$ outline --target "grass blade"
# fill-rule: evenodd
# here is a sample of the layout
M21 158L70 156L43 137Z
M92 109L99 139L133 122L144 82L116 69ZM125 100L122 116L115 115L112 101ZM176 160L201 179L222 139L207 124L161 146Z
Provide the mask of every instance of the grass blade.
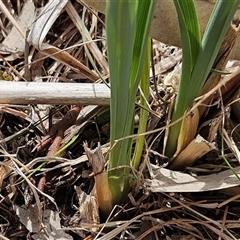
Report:
M175 106L172 117L172 123L182 117L187 108L190 106L189 102L191 102L187 93L188 88L191 83L191 75L197 58L201 47L201 40L199 24L196 11L195 6L193 1L180 1L176 0L174 1L178 16L181 33L182 42L183 48L182 71L181 79L178 93ZM174 125L170 128L168 142L166 150L166 156L172 157L176 151L177 145L177 141L180 131L182 121L180 121Z
M226 0L219 0L216 4L207 26L198 51L197 48L198 40L200 36L198 31L194 31L194 25L198 26L196 13L193 9L194 1L181 1L175 0L174 2L177 9L183 44L183 53L182 74L180 82L179 90L172 118L172 123L183 116L187 108L191 107L195 98L200 94L204 84L209 74L226 33L230 25L232 19L238 7L240 0L224 1ZM171 158L174 154L177 148L177 141L180 131L182 121L179 121L177 124L173 125L170 129L167 147L166 150L166 155Z
M140 105L142 106L140 110L140 118L139 122L138 131L139 134L145 132L147 127L148 113L147 108L148 108L149 88L149 67L151 52L151 41L150 39L148 40L147 53L144 62L142 76L141 80L140 85L142 92L142 94L140 94ZM144 144L145 136L141 136L137 137L136 142L134 153L132 160L132 166L136 169L138 169L142 155L143 148Z
M111 126L110 135L110 142L112 147L117 139L133 134L133 123L135 111L135 104L136 94L142 71L143 61L146 54L146 50L148 35L153 8L154 0L142 0L134 1L130 0L110 1L107 1L107 9L106 20L107 32L108 54L110 71L111 85L111 99L110 108L111 116L110 122ZM117 143L110 153L108 177L109 177L109 184L113 197L115 203L121 203L129 189L128 185L130 170L130 164L132 153L132 139L127 139Z

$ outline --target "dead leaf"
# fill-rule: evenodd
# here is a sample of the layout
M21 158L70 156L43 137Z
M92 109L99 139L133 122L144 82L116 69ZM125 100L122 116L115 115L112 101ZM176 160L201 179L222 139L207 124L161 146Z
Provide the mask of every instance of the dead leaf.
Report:
M48 32L58 17L65 8L68 3L68 0L59 0L57 1L49 1L38 18L34 22L30 28L30 31L27 40L31 44L45 55L50 56L54 59L58 61L62 62L67 65L75 71L81 74L90 80L95 81L100 77L96 74L79 61L72 56L67 52L48 44L43 42Z
M163 168L152 164L148 164L149 171L153 173L152 175L152 179L145 179L144 185L149 191L154 192L200 192L216 190L223 189L240 185L240 182L232 171L228 170L204 176L192 176L188 174ZM240 174L240 167L236 167L235 170L237 174Z
M12 161L8 159L6 159L1 163L0 170L0 192L2 189L3 180L10 174L11 170L12 172L11 166L13 166Z
M22 56L25 50L25 40L23 36L21 35L23 34L26 35L27 30L35 19L36 14L34 5L32 1L25 1L25 2L20 15L18 19L16 20L16 24L18 25L21 30L22 34L19 31L14 25L11 30L4 40L0 45L0 53L4 55L8 55L9 56L4 56L5 60L9 61L13 61L14 60L20 56Z
M32 236L33 239L40 240L71 240L73 239L70 235L65 233L61 228L59 213L51 210L47 209L43 212L43 220L41 225L41 223L38 216L37 215L37 205L31 205L27 208L24 204L23 206L15 206L16 208L16 213L19 217L22 224L32 233L37 233Z

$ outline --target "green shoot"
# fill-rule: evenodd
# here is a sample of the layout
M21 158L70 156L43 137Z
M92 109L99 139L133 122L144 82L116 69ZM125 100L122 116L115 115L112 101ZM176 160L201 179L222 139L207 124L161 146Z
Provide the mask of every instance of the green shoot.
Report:
M129 180L130 168L125 166L130 166L133 152L132 145L132 139L130 138L120 141L115 144L115 140L128 136L133 134L136 96L140 80L142 76L143 70L142 70L147 48L149 29L153 11L154 0L140 0L136 1L128 0L123 0L115 1L107 0L106 21L108 53L111 83L110 120L111 129L110 132L110 142L111 146L115 145L109 155L108 176L109 186L112 193L114 204L121 204L129 190Z
M199 30L199 25L193 0L185 1L174 0L175 5L177 10L181 33L183 49L182 72L178 94L172 118L172 122L173 122L181 118L189 107L193 104L195 98L198 97L211 70L215 59L234 15L239 5L240 0L235 0L229 1L221 0L217 1L207 26L203 37L201 41ZM171 127L170 129L168 141L166 148L166 155L171 158L172 158L177 148L177 143L180 131L182 121L181 121Z

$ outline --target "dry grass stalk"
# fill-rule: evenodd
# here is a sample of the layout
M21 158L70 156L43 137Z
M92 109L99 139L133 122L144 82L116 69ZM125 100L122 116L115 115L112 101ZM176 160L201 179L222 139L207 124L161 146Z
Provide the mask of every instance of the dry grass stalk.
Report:
M95 185L96 197L98 201L98 205L99 207L100 213L105 220L109 215L113 208L112 196L111 191L110 191L108 182L107 173L104 168L105 164L105 160L100 146L99 144L98 147L93 150L89 149L87 143L84 143L84 149L88 158L90 164L91 164L93 171L95 179ZM100 207L103 206L103 208Z
M83 21L79 16L79 15L74 7L71 3L72 2L68 2L68 3L66 6L66 10L73 21L75 26L76 26L80 33L82 33L83 39L85 41L83 42L88 44L89 51L92 52L93 56L97 57L96 58L97 63L100 65L106 75L109 71L108 64L105 58L100 51L96 43L97 42L94 42L90 34L83 23Z
M81 74L92 81L95 81L99 79L98 75L92 71L82 63L72 56L67 52L49 44L43 42L43 41L47 34L49 30L59 15L65 8L67 6L68 11L71 11L68 9L72 9L71 3L65 0L63 1L57 0L59 1L50 1L44 8L40 15L37 19L31 26L30 31L28 37L28 42L38 49L41 53L53 58L65 64L75 71ZM71 12L71 17L73 17L77 14L73 15ZM76 24L76 21L73 22ZM94 45L95 43L91 44ZM76 11L73 12L76 13ZM73 18L75 20L77 19Z
M23 82L18 82L0 81L0 90L1 88L0 103L3 104L50 104L73 105L73 104L80 105L109 105L110 101L110 89L104 84L78 83L53 83L49 82L47 83L31 82L27 83Z

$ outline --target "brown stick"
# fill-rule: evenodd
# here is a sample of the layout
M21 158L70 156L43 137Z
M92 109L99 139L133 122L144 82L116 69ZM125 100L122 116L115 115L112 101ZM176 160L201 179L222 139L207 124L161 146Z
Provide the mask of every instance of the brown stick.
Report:
M48 151L47 156L54 156L61 146L61 143L64 137L64 133L68 128L74 124L80 111L82 107L78 106L74 106L64 117L61 121L52 126L51 130L49 132L45 137L48 141L48 142L54 138L53 142ZM43 174L39 181L38 186L38 188L42 191L44 191L45 184L47 180L47 173ZM40 144L37 148L38 151L40 151L45 144L47 142L44 142L44 145Z

